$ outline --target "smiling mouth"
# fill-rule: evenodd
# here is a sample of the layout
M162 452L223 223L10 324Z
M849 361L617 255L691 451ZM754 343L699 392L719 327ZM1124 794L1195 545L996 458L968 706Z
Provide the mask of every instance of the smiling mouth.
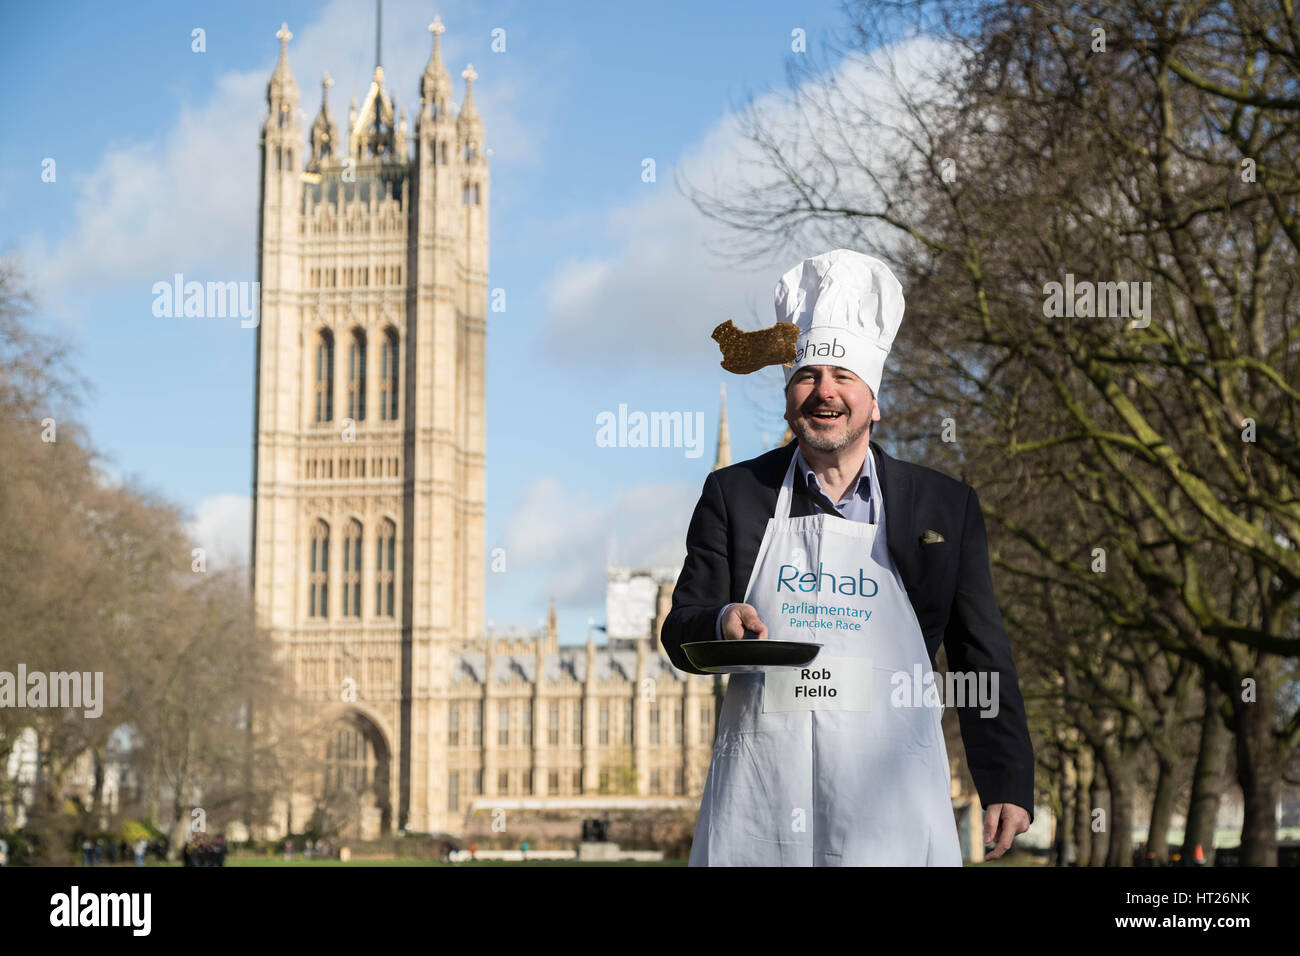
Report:
M831 410L823 410L809 413L806 417L816 420L828 422L835 421L844 416L843 412Z

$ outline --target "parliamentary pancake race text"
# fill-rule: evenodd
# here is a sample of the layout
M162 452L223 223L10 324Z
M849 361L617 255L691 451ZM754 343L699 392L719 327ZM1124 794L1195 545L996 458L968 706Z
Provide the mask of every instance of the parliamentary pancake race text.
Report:
M896 707L978 707L982 718L995 718L999 712L999 676L997 672L946 672L940 681L933 671L916 663L911 671L895 671L890 680L890 705ZM781 601L783 627L800 633L794 639L815 642L820 632L862 632L869 638L868 627L873 611L862 607L790 599ZM790 564L781 564L778 570L776 592L798 592L872 598L878 593L878 583L860 568L854 573L837 573L819 562L815 572ZM843 689L836 682L836 670L819 659L813 667L802 669L792 676L788 694L791 703L819 698L830 700L842 697ZM861 683L866 695L862 709L869 710L870 669ZM838 669L842 678L845 669L842 662ZM782 677L783 692L787 678Z

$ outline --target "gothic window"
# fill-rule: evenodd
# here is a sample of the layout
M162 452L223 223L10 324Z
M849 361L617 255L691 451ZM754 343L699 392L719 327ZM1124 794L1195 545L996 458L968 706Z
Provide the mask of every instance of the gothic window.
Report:
M375 760L368 740L360 729L350 724L343 724L336 729L326 744L325 794L362 794L371 784L375 768Z
M357 423L365 420L366 362L366 336L361 330L354 330L349 346L348 383L348 417Z
M397 333L390 327L384 334L381 358L381 375L380 408L381 420L396 421L398 417L398 370L399 348Z
M524 746L531 746L532 739L533 705L530 699L523 704L524 710L521 725L521 738L520 743ZM531 791L531 773L530 771L529 781L526 792Z
M657 706L652 706L649 710L649 743L657 746L660 742L660 713Z
M581 701L575 701L573 707L572 738L572 744L579 747L582 743L583 715L582 705Z
M438 165L447 165L447 142L444 140L438 142Z
M498 725L498 745L504 747L509 745L510 708L508 702L502 701L499 706Z
M481 702L474 702L471 704L472 710L472 745L478 747L482 746L483 715Z
M559 706L558 702L553 701L549 703L548 712L548 744L555 746L559 744ZM556 785L552 784L552 792L555 792Z
M376 578L375 611L376 616L392 617L394 613L395 563L395 523L385 518L380 525L377 539L376 556Z
M317 520L313 525L311 531L309 587L309 617L328 618L328 574L329 526L322 520Z
M509 775L508 771L500 771L498 777L498 788L497 793L501 795L509 795Z
M353 519L347 524L343 545L343 607L342 612L344 617L360 617L360 593L362 530L360 523Z
M598 743L603 746L607 746L610 741L609 729L610 719L610 709L607 701L603 701L600 706L599 715L599 734Z
M633 705L631 701L625 701L623 712L623 743L629 745L633 743Z
M460 711L458 705L452 704L449 711L448 738L448 745L452 747L460 747Z
M334 343L332 334L327 330L322 329L318 335L316 349L314 397L315 395L315 413L314 420L319 423L332 421L333 403L333 383Z
M475 142L471 142L466 145L464 156L466 162L472 162L475 158L477 151L477 145Z
M459 772L451 772L449 776L448 797L449 795L448 808L450 812L458 812L459 808L459 800L460 776Z

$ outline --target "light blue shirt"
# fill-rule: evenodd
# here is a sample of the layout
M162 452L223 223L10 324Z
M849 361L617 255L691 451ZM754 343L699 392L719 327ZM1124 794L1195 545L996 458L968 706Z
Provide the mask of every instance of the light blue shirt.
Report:
M892 571L893 563L889 556L884 532L883 511L883 496L875 470L873 457L869 447L857 479L849 485L840 501L835 504L841 518L877 525L876 542L873 552L877 559ZM828 513L817 499L827 499L815 474L796 444L795 467L803 472L807 486L814 495L814 513ZM722 639L720 626L722 616L739 601L725 605L719 613L715 623L715 639ZM881 519L877 520L877 501Z

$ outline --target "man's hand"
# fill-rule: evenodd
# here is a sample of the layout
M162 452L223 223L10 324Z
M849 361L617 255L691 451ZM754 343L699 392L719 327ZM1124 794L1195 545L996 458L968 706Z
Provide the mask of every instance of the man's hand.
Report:
M1016 805L1008 803L994 803L987 808L984 829L984 842L986 846L993 842L996 834L997 842L995 849L985 855L985 860L993 860L1003 855L1011 846L1015 836L1028 830L1030 823L1028 811Z
M767 639L767 629L760 619L755 608L747 604L742 603L734 606L725 613L721 622L721 631L723 639L744 639L746 632L755 632L758 639Z

